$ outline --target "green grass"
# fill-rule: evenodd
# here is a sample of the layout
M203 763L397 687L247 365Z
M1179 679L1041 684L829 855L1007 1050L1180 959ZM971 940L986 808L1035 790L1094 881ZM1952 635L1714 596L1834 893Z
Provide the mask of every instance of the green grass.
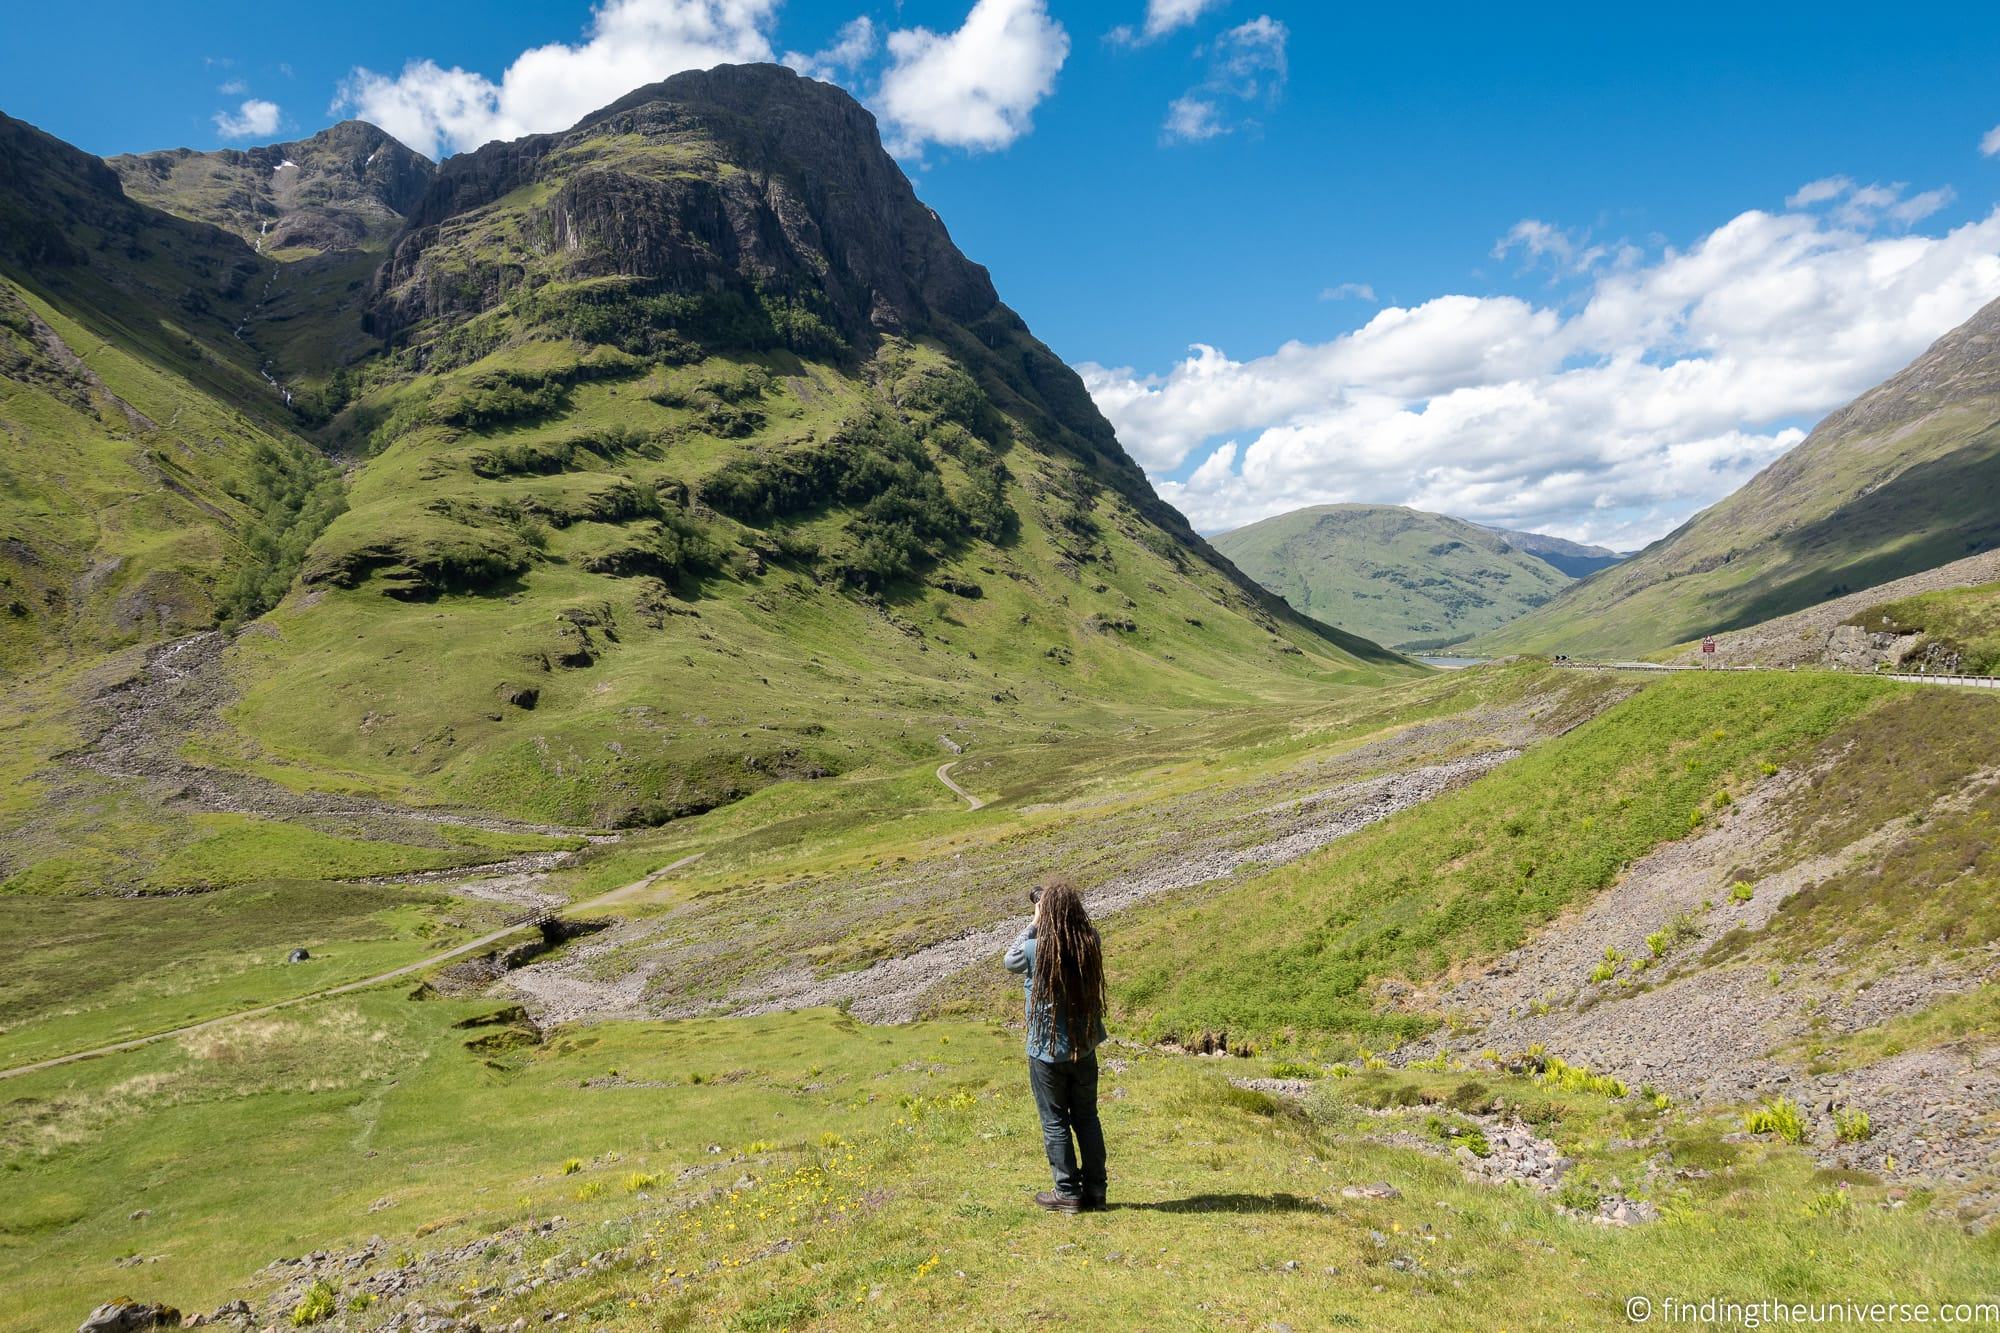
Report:
M438 889L342 882L575 845L573 841L436 827L411 844L412 826L348 822L343 837L313 826L227 815L193 816L154 808L107 785L91 785L92 802L34 797L36 758L69 743L66 732L37 730L41 716L63 714L58 692L17 696L21 737L46 737L13 751L29 794L17 817L25 822L51 805L98 812L90 825L40 820L13 848L29 862L0 897L0 915L21 953L0 984L0 1061L9 1064L134 1037L390 969L489 928L509 909L447 896ZM1385 730L1558 686L1552 706L1584 706L1570 696L1596 685L1519 668L1423 677L1385 692L1324 692L1214 714L1176 709L1073 715L1060 740L974 752L959 763L959 776L997 804L971 813L935 780L935 753L906 768L765 787L731 806L614 844L589 847L546 887L576 900L596 896L698 851L704 859L618 911L642 915L702 901L702 910L797 917L786 886L798 875L871 877L898 857L1009 856L1008 846L1061 847L1098 820L1144 821L1148 801L1254 799L1255 784L1315 754L1335 755ZM892 911L891 896L856 892L878 924L855 917L837 939L814 933L810 956L830 968L854 966L909 946L911 932L951 926ZM1091 802L1077 811L1024 797L1064 794ZM304 968L282 964L291 947L310 947L316 959ZM991 903L971 900L955 911L990 912ZM163 959L161 966L130 967L131 958Z
M1120 927L1114 992L1150 1032L1232 1031L1316 1042L1386 1041L1413 1035L1429 1025L1423 1017L1379 1010L1369 986L1380 977L1426 980L1461 961L1492 956L1520 944L1530 930L1608 885L1631 860L1689 830L1690 816L1718 787L1746 781L1760 760L1825 736L1884 697L1888 688L1865 680L1760 677L1672 677L1448 797L1343 840L1316 856L1193 901L1146 909ZM1204 941L1201 956L1186 955L1190 937Z
M577 1291L498 1305L495 1319L566 1305L597 1310L616 1327L675 1326L685 1321L774 1328L812 1319L831 1326L926 1327L976 1308L981 1325L1008 1329L1062 1320L1108 1326L1200 1325L1419 1328L1478 1326L1502 1306L1511 1328L1609 1327L1628 1295L1672 1272L1704 1271L1727 1293L1976 1290L1983 1261L1970 1241L1948 1242L1880 1211L1796 1220L1823 1188L1794 1153L1731 1149L1728 1180L1661 1192L1670 1221L1621 1233L1563 1217L1528 1191L1471 1186L1440 1159L1368 1141L1364 1105L1416 1103L1400 1120L1414 1130L1435 1116L1420 1101L1447 1094L1443 1080L1336 1081L1307 1115L1174 1062L1141 1060L1115 1080L1126 1096L1110 1106L1116 1212L1056 1223L1027 1207L1033 1144L1018 1097L967 1089L902 1120L902 1142L858 1143L729 1198L637 1231L635 1259ZM1501 1080L1490 1089L1521 1096L1600 1180L1637 1171L1637 1155L1609 1142L1651 1126L1646 1119L1590 1099L1550 1102ZM1669 1125L1669 1151L1682 1161L1713 1153L1710 1125ZM1386 1179L1404 1192L1400 1201L1353 1202L1338 1194L1343 1185ZM1871 1254L1858 1271L1842 1266L1878 1244L1910 1268ZM775 1236L794 1241L783 1255L767 1254ZM987 1183L1027 1177L1008 1191Z
M1522 1328L1591 1326L1613 1319L1624 1296L1690 1270L1707 1273L1722 1296L1934 1298L1978 1292L1993 1247L1908 1212L1867 1207L1804 1217L1825 1183L1793 1149L1720 1142L1725 1124L1490 1073L1372 1074L1323 1081L1308 1113L1229 1086L1214 1064L1123 1049L1105 1079L1115 1212L1052 1220L1028 1201L1046 1181L1014 1032L961 1023L872 1030L823 1012L737 1022L610 1025L492 1056L452 1023L492 1008L375 994L208 1042L7 1087L5 1130L19 1143L0 1215L0 1321L42 1324L89 1307L107 1286L202 1309L242 1289L268 1260L382 1235L394 1256L493 1239L434 1299L553 1269L559 1253L621 1252L607 1270L518 1301L482 1301L481 1323L589 1308L613 1328L710 1324L775 1328L813 1317L838 1326L930 1326L972 1305L994 1327L1064 1320L1155 1326L1195 1309L1216 1326L1286 1321L1399 1329L1466 1325L1500 1304ZM1655 1130L1674 1160L1714 1174L1647 1187L1667 1220L1625 1232L1569 1219L1532 1192L1467 1183L1446 1159L1371 1139L1400 1125L1423 1138L1449 1098L1470 1104L1501 1096L1580 1161L1580 1177L1639 1181ZM565 1228L530 1245L497 1233L556 1213ZM1347 1200L1341 1188L1378 1180L1398 1187L1400 1200ZM160 1257L134 1274L113 1265L129 1253ZM658 1177L636 1195L624 1187L637 1174Z
M0 1084L0 1325L65 1321L115 1289L199 1309L259 1286L270 1259L385 1236L392 1256L481 1241L523 1221L563 1215L567 1229L538 1248L499 1240L440 1299L540 1267L559 1252L623 1251L609 1271L478 1313L489 1324L560 1307L614 1326L929 1325L975 1297L986 1321L1162 1324L1206 1302L1212 1323L1452 1327L1504 1304L1524 1327L1586 1327L1612 1316L1622 1295L1699 1268L1725 1293L1842 1297L1962 1294L1993 1269L1992 1242L1881 1207L1864 1179L1827 1207L1828 1181L1783 1143L1723 1143L1734 1122L1672 1111L1599 1073L1546 1056L1524 1076L1436 1064L1401 1072L1365 1058L1320 1080L1309 1114L1227 1085L1220 1072L1317 1073L1321 1060L1203 1062L1114 1047L1105 1078L1118 1212L1052 1221L1026 1201L1043 1179L1015 1031L974 1021L873 1029L829 1013L724 1021L607 1024L559 1033L545 1046L500 1014L493 1002L415 1001L408 985L332 1000ZM1643 680L1633 696L1461 791L1288 867L1109 923L1119 1032L1203 1025L1284 1038L1315 1055L1381 1043L1413 1022L1377 1014L1365 982L1483 956L1575 901L1775 759L1790 766L1898 715L1907 687L1863 680L1710 676ZM931 759L871 776L772 786L712 813L587 856L558 882L574 896L603 890L698 848L708 857L630 911L782 909L763 886L999 847L1039 829L1133 818L1193 792L1255 790L1287 767L1500 700L1583 716L1628 686L1520 665L1431 678L1291 710L1245 707L1201 721L1164 711L1120 739L1106 729L970 755L957 772L1004 803L969 813L934 782ZM163 900L40 899L2 997L24 1021L0 1036L11 1060L330 980L449 942L445 913L476 930L467 910L389 886L326 886L254 884ZM1507 1101L1582 1164L1557 1199L1466 1183L1446 1160L1374 1140L1391 1128L1446 1148L1477 1145L1462 1113ZM1557 1201L1589 1208L1614 1177L1664 1210L1664 1222L1616 1232L1562 1216ZM176 965L120 977L54 1011L85 960L107 940ZM1714 1174L1641 1185L1656 1130L1676 1160ZM325 972L280 965L278 946L324 939ZM1346 971L1329 967L1324 921L1348 915ZM1342 1186L1387 1179L1403 1199L1351 1201ZM849 956L902 947L857 925ZM1094 1283L1062 1282L1088 1259ZM1977 1035L1978 1000L1960 1018Z
M421 958L499 924L505 910L393 886L333 886L317 881L270 881L185 898L34 900L31 910L6 910L10 937L18 941L19 956L0 985L0 1065L8 1066L153 1033L362 978ZM297 947L309 948L313 962L288 966L286 956Z
M165 860L153 875L153 882L165 890L220 887L257 881L308 878L341 879L385 876L502 859L507 853L575 846L571 840L483 833L459 834L457 848L431 848L339 837L295 824L228 814L194 816L198 838Z

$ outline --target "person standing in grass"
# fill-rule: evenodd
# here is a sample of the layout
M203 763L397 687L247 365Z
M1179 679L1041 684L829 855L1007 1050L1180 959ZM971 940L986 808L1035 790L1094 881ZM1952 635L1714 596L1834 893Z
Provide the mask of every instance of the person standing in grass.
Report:
M1107 1183L1106 1152L1097 1106L1098 1067L1095 1050L1104 1040L1105 987L1100 939L1074 886L1055 878L1030 895L1036 909L1033 922L1007 950L1003 963L1009 971L1023 976L1026 995L1028 1069L1055 1188L1037 1195L1036 1203L1053 1211L1073 1213L1105 1207Z

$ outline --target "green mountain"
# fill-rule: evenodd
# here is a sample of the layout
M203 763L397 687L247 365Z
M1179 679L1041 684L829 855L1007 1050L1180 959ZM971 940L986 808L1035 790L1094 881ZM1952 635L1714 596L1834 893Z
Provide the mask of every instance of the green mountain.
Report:
M777 67L728 67L643 88L566 132L489 146L436 170L363 124L244 154L144 154L107 166L11 120L5 126L10 350L0 422L19 445L8 457L12 665L262 617L226 654L236 704L220 752L285 780L576 822L645 823L705 809L783 777L817 777L923 754L955 727L1040 735L1056 720L1090 727L1133 705L1232 703L1276 682L1373 681L1411 669L1392 653L1299 616L1242 575L1159 500L1070 371L1008 310L881 148L872 116L845 94Z
M1541 609L1477 641L1489 652L1540 651L1598 654L1652 651L1714 632L1747 626L2000 545L2000 394L2000 302L1994 302L1939 340L1904 371L1823 420L1807 439L1738 491L1628 561L1581 582Z
M0 545L7 584L0 835L0 1328L363 1327L1183 1326L1474 1327L1524 1307L1549 1327L1610 1327L1692 1267L1754 1297L1782 1273L1830 1302L1991 1288L1995 1062L2000 696L1819 672L1570 673L1531 659L1436 674L1289 610L1161 505L1082 391L923 208L850 98L776 68L722 68L651 87L572 128L452 160L412 194L376 181L373 131L342 126L296 191L267 183L268 154L176 156L140 185L27 127L0 121ZM1021 1052L1019 981L996 965L1037 881L1072 875L1102 925L1115 1059L1104 1061L1114 1212L1044 1218ZM1993 637L1984 608L1868 608L1970 645ZM1520 545L1453 525L1440 569Z
M298 512L286 498L311 489L332 471L300 434L300 422L259 370L264 357L244 335L272 266L236 236L134 203L107 166L22 123L0 115L0 439L0 671L21 672L74 653L86 653L208 626L265 573Z
M1573 578L1559 562L1616 561L1615 553L1531 534L1517 534L1397 506L1342 504L1307 508L1267 519L1215 538L1216 547L1259 582L1316 620L1407 651L1441 649L1504 625L1554 598Z

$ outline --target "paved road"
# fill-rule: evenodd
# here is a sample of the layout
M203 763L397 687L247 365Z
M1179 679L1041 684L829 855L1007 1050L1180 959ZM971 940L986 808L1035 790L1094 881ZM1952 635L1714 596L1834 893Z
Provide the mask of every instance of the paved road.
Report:
M1746 666L1723 666L1709 667L1634 661L1612 661L1608 662L1572 660L1553 664L1564 669L1605 670L1631 670L1661 672L1712 671L1747 672L1789 672L1790 668L1765 668ZM2000 689L2000 677L1933 674L1827 671L1827 674L1842 674L1934 685ZM1807 670L1826 670L1821 667Z
M977 810L983 807L986 803L983 799L975 796L964 788L949 776L949 771L957 761L943 763L936 771L936 776L946 787L966 801L970 810Z
M200 1031L245 1018L256 1017L312 1001L354 992L425 970L438 964L492 946L526 928L529 922L518 921L447 950L373 976L143 1036L43 1060L0 1071L0 1080L110 1054L135 1049L155 1042ZM650 888L657 880L702 858L699 851L597 897L564 908L567 915L621 903Z

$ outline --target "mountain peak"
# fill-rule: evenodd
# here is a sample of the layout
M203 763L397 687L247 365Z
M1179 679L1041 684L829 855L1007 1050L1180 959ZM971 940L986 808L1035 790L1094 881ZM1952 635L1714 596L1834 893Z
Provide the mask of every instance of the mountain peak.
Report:
M206 152L183 148L117 156L107 160L131 198L172 214L214 225L240 236L263 253L356 251L380 246L402 226L405 213L419 200L436 169L429 161L369 122L349 119L303 139L246 148Z
M411 228L385 273L376 320L385 333L402 334L425 319L471 315L522 284L616 278L683 293L737 285L785 300L808 300L850 341L885 332L923 332L942 320L967 325L989 318L1019 324L1000 304L986 271L964 257L881 144L874 117L847 93L777 65L740 65L686 72L636 90L564 131L486 146L447 160L411 217ZM492 268L468 251L494 252L496 242L509 253L476 289L441 294L432 278L444 268ZM541 196L524 207L502 201L530 184ZM547 237L553 251L538 254L536 237Z

